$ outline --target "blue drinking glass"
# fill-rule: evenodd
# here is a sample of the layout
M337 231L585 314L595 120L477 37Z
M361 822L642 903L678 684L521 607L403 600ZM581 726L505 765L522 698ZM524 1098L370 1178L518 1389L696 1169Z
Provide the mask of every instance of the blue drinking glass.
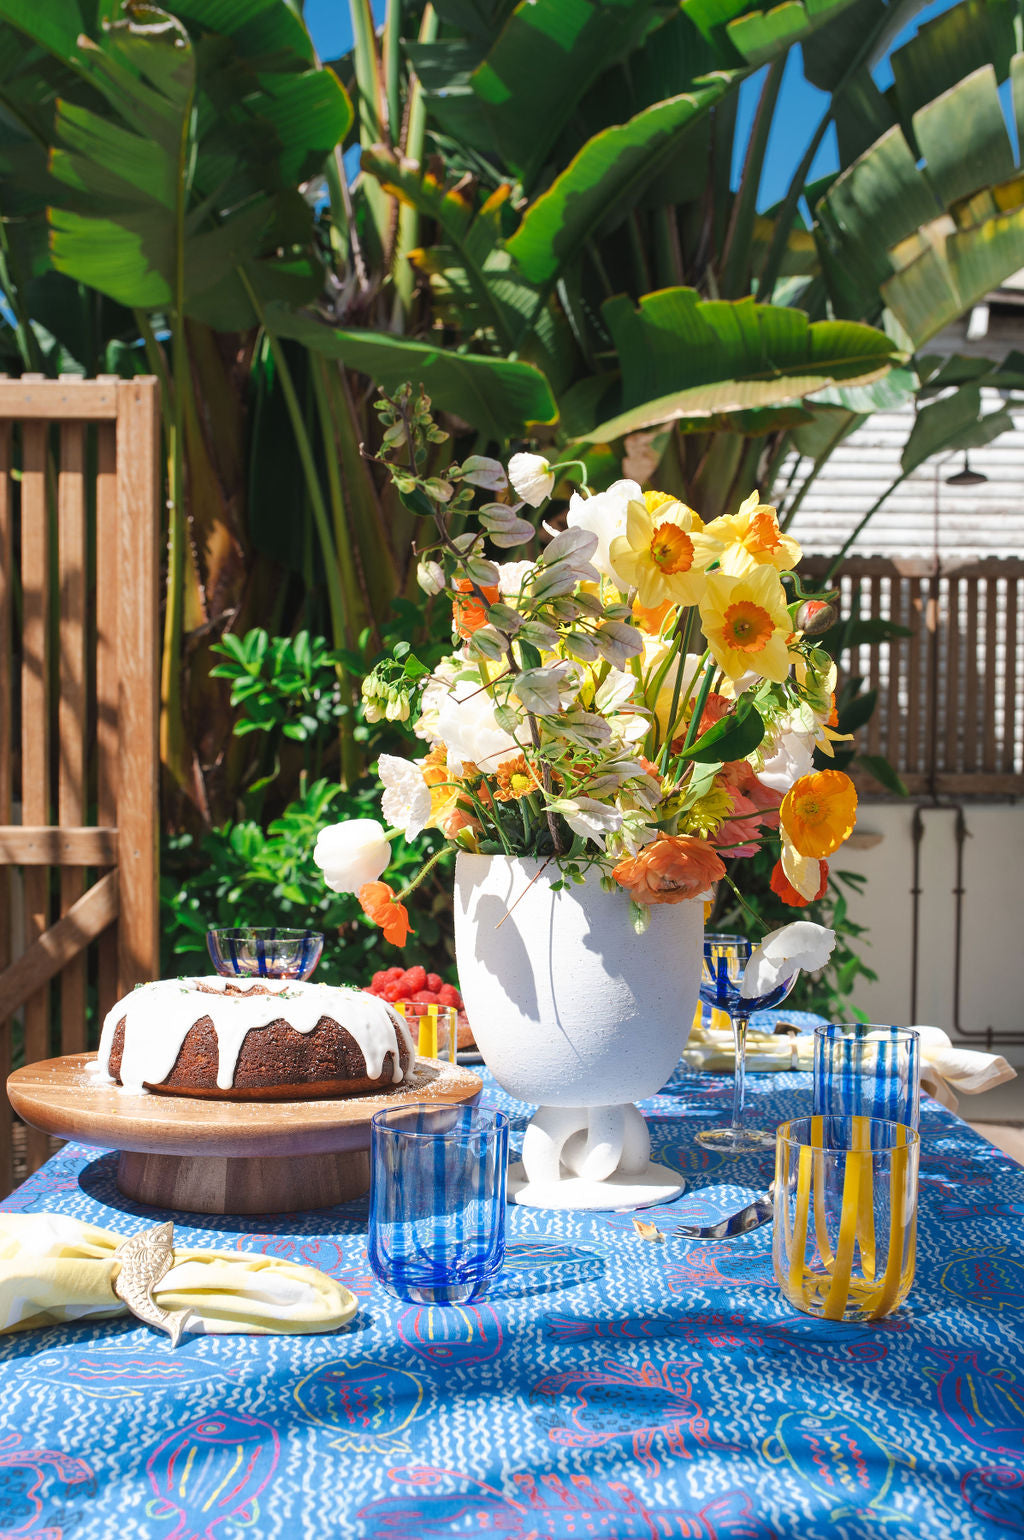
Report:
M422 1304L461 1304L479 1297L503 1265L505 1250L505 1217L509 1119L504 1113L473 1107L430 1104L408 1104L375 1113L371 1125L371 1186L368 1237L369 1264L386 1291L405 1301Z
M207 933L208 949L217 973L227 977L254 977L305 980L311 976L321 956L324 940L322 933L306 929L234 927L230 928L210 928Z
M920 1097L920 1037L915 1029L885 1025L849 1023L817 1025L814 1033L813 1088L813 1113L840 1117L865 1116L918 1128Z
M696 1140L706 1148L736 1155L774 1149L776 1133L744 1126L742 1119L745 1095L745 1057L749 1015L756 1011L774 1009L791 991L799 972L796 966L779 980L773 989L761 995L747 996L742 995L743 974L752 952L751 942L745 936L707 932L704 937L704 953L699 993L702 1001L728 1014L733 1028L735 1048L735 1065L732 1120L728 1127L699 1130Z

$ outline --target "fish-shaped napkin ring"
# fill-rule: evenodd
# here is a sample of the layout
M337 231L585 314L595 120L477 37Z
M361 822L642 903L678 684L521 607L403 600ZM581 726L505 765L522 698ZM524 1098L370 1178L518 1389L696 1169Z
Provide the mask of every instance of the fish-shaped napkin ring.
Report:
M156 1304L151 1291L173 1266L173 1222L166 1222L128 1237L117 1249L114 1256L120 1265L112 1281L113 1290L133 1315L146 1324L164 1332L170 1337L172 1348L177 1346L182 1334L195 1316L191 1310L167 1311Z

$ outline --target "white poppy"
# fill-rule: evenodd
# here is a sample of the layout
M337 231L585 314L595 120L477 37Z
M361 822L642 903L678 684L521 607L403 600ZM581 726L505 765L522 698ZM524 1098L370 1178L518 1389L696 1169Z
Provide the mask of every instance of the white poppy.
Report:
M757 780L768 789L785 794L802 777L812 772L816 733L784 729L778 735L761 768L755 771Z
M425 828L431 813L431 795L419 766L411 761L401 757L382 754L378 762L378 774L384 788L381 807L387 824L401 831L407 839L412 840Z
M624 590L628 585L616 574L611 562L610 546L613 539L626 533L627 510L630 500L642 500L643 495L638 484L630 480L622 480L612 484L606 491L585 498L575 491L571 496L566 516L566 527L583 529L596 535L598 543L591 560L593 565L602 575L614 581Z
M464 678L453 682L439 699L436 711L436 730L438 739L446 745L448 766L455 776L460 775L465 762L475 763L484 771L491 771L503 760L520 753L516 740L496 723L492 696L481 682Z
M781 865L784 876L805 901L814 901L821 883L821 863L819 859L802 855L791 842L783 831L781 847Z
M545 457L530 453L520 452L511 457L508 467L508 477L517 496L533 507L538 507L551 496L555 481L549 462Z
M334 891L357 893L360 887L379 878L390 861L391 849L382 824L372 819L357 819L328 826L319 832L314 851L314 861L324 874L325 884Z
M753 952L745 967L741 988L741 998L750 999L768 995L778 984L798 970L816 971L825 965L835 945L836 937L833 930L808 921L797 921L770 932Z
M518 597L529 578L536 570L536 562L525 560L525 561L497 563L499 592L502 598Z

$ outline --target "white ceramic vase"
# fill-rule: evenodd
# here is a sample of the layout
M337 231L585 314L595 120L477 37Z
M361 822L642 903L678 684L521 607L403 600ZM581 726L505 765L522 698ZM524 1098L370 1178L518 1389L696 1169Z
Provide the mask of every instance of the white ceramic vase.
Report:
M633 932L626 893L603 891L596 870L583 883L551 891L560 874L554 861L461 854L457 858L455 885L455 933L460 986L477 1043L490 1072L509 1094L539 1107L525 1134L522 1165L510 1170L509 1192L520 1203L553 1208L624 1209L668 1201L684 1190L680 1174L651 1162L648 1128L634 1103L658 1092L677 1064L689 1033L699 990L704 907L699 899L654 907L644 936Z

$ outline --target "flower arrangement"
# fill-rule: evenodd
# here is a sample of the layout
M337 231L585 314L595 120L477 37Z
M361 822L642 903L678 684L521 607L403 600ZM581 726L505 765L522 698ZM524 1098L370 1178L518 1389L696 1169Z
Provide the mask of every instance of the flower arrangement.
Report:
M394 838L435 827L457 848L478 853L541 857L559 865L559 882L576 881L596 865L606 886L623 889L636 930L644 930L653 904L678 903L732 879L724 860L752 855L764 842L779 842L771 888L797 908L824 894L830 857L854 829L857 796L850 778L835 769L814 770L813 751L833 752L835 663L813 640L834 618L825 596L804 591L796 574L801 549L754 491L734 513L707 522L676 497L623 479L601 492L573 490L561 529L523 516L549 501L558 475L586 473L580 461L554 465L538 454L515 454L507 467L477 455L435 477L425 474L430 445L443 438L425 397L408 387L378 405L385 427L382 455L403 504L423 517L430 536L420 543L418 579L426 594L447 594L452 607L453 651L429 672L403 643L366 678L361 689L367 718L406 722L424 747L420 758L379 757L384 825L369 818L329 827L317 839L316 859L330 888L353 892L388 940L401 947L411 929L403 901L420 876L397 894L383 879ZM500 561L489 553L528 545L535 555Z

